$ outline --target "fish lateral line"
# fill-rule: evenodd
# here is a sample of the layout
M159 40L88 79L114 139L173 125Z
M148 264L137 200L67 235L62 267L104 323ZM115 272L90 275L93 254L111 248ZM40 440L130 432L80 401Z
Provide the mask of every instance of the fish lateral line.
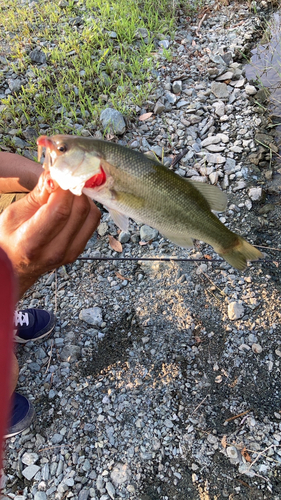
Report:
M103 185L106 181L106 175L102 167L100 165L100 172L99 172L86 181L85 185L83 186L86 188L94 188Z

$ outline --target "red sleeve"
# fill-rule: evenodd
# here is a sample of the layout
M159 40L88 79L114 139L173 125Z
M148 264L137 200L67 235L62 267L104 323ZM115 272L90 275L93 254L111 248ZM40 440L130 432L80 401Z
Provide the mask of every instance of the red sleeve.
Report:
M13 344L13 319L15 303L15 283L12 265L4 251L0 247L0 454L3 447L3 437L7 429L9 406L9 396L10 378ZM0 468L2 468L2 455L0 455Z

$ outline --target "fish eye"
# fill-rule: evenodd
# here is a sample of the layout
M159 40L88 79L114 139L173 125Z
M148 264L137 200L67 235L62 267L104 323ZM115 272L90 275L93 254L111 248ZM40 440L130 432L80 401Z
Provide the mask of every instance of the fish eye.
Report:
M59 152L64 153L67 151L67 147L64 145L60 145L62 146L58 146L57 149Z

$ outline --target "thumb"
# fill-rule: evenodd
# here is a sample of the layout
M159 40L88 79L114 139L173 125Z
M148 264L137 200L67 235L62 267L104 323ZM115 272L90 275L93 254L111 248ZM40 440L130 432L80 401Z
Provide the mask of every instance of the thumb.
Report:
M30 217L42 206L47 203L50 195L46 182L46 178L48 173L44 171L40 176L37 184L33 190L29 193L21 200L25 204L20 208L25 211L26 219Z
M23 198L13 203L8 207L5 210L1 215L1 219L8 225L10 231L15 230L20 226L30 219L41 207L46 204L50 195L47 188L45 180L46 174L44 171L39 178L38 183L34 189Z

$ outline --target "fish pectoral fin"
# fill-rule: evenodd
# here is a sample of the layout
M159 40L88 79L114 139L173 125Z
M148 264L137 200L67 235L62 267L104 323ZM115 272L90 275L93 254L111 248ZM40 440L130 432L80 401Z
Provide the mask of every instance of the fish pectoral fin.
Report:
M185 234L181 234L171 231L164 230L166 231L164 232L160 230L160 233L166 238L177 245L184 248L189 248L193 247L193 241L191 237L189 235Z
M111 208L105 207L108 211L114 222L122 231L127 232L128 232L129 225L129 221L127 216Z
M227 202L227 197L225 193L215 186L188 179L188 182L192 184L204 197L207 201L209 205L211 210L219 212L222 212L226 210Z

